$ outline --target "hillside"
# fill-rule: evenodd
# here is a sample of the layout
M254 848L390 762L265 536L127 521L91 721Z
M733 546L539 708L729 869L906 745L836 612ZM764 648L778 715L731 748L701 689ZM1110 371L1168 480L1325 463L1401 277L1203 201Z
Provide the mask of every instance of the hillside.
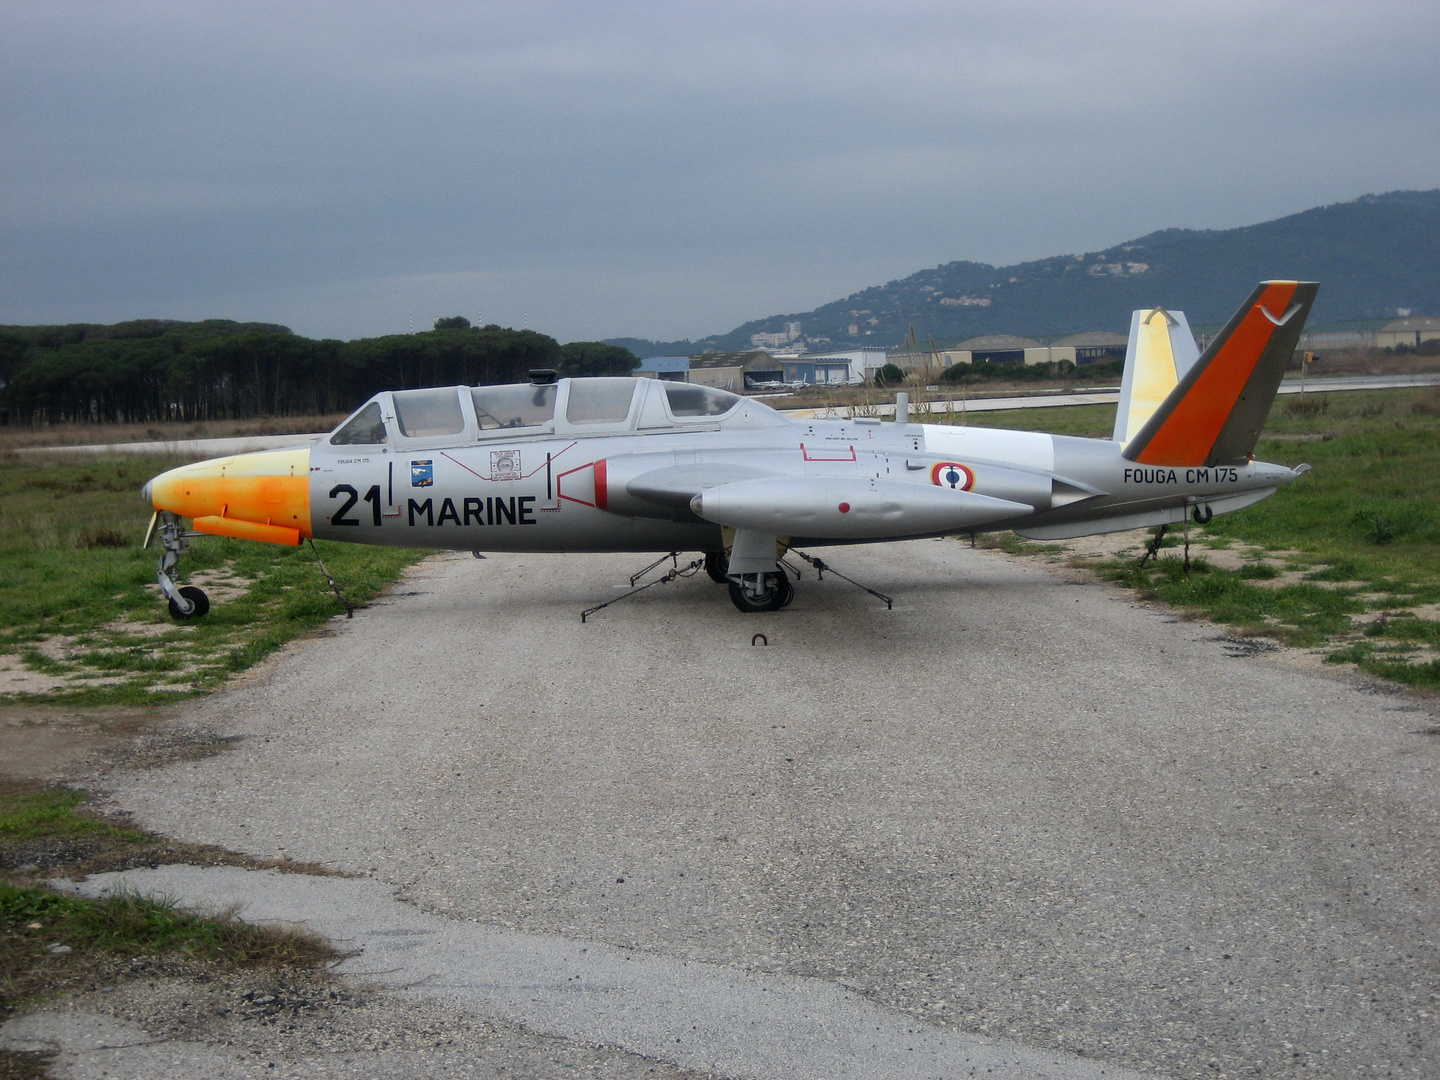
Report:
M1427 315L1440 314L1440 190L1370 195L1255 225L1229 230L1163 230L1097 252L1058 256L1002 268L960 260L864 290L810 311L775 314L703 340L665 343L631 339L614 339L640 355L748 347L752 333L782 331L786 322L799 321L810 348L900 344L909 326L940 341L953 341L993 332L1043 337L1099 328L1124 333L1133 309L1157 303L1185 311L1192 326L1223 322L1256 281L1266 278L1316 279L1324 284L1311 319L1312 325L1348 320L1396 317L1400 308Z

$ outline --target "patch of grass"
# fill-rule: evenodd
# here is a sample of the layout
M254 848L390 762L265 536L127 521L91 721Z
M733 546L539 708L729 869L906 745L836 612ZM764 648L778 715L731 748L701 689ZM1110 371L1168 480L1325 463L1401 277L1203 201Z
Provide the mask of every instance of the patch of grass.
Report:
M1180 559L1164 556L1141 569L1134 559L1106 564L1101 570L1102 576L1135 589L1145 595L1187 609L1248 632L1278 637L1294 645L1315 645L1349 629L1352 615L1365 609L1348 590L1337 590L1306 583L1274 588L1253 586L1242 571L1223 570L1209 565L1202 559L1193 559L1188 575Z
M1440 689L1440 661L1414 662L1403 660L1394 660L1369 658L1359 663L1363 669L1373 674L1402 684L1425 689Z
M6 872L0 883L0 1020L21 1002L64 989L106 967L139 956L172 956L213 964L259 967L315 966L339 955L325 940L291 928L246 924L229 911L209 916L179 909L172 900L123 892L91 901L47 889L29 876L32 872L81 874L165 862L185 862L202 865L229 864L324 872L322 868L274 860L257 860L205 845L184 845L87 811L84 792L7 780L0 787L0 868Z
M141 831L127 828L78 812L78 808L85 800L84 792L63 788L28 789L12 787L0 790L0 843L11 844L48 838L65 839L80 837L97 837L122 842L145 842L153 838Z
M24 1003L54 994L98 973L117 971L122 961L171 957L225 967L293 968L317 966L342 956L324 938L291 926L249 924L237 918L233 911L205 914L182 910L171 898L142 896L133 892L119 892L96 899L73 897L44 888L0 882L0 1020Z
M0 883L0 927L23 941L26 937L76 949L130 956L177 952L186 956L250 966L308 966L336 957L338 953L318 937L289 929L258 926L241 921L231 912L208 917L179 908L171 897L146 897L132 891L121 891L94 899L69 896L45 889ZM52 955L66 955L47 946Z
M957 411L944 418L938 417L931 422L937 423L1036 431L1082 437L1109 438L1114 430L1115 407L1108 405L1084 405L1010 411L978 412L962 414Z
M1279 569L1270 564L1261 562L1252 562L1241 568L1237 573L1240 578L1246 580L1273 580L1281 575Z
M1166 559L1141 571L1131 561L1107 563L1102 572L1115 580L1218 621L1300 645L1329 646L1328 661L1358 664L1363 670L1413 686L1440 686L1432 651L1415 661L1393 652L1397 647L1440 651L1440 634L1434 621L1392 616L1369 626L1357 642L1352 617L1365 612L1394 612L1440 601L1440 453L1440 416L1432 389L1330 395L1307 393L1305 404L1273 408L1255 453L1257 458L1293 466L1308 461L1313 471L1259 504L1212 520L1201 535L1208 542L1219 540L1256 549L1283 552L1286 568L1303 572L1303 582L1277 588L1257 584L1279 575L1272 565L1256 562L1233 571L1180 575L1178 560Z
M62 787L47 787L29 781L0 780L0 870L9 874L11 883L34 884L30 876L83 876L87 874L169 862L181 862L197 865L231 865L317 874L332 873L323 866L283 859L262 859L241 855L214 846L182 843L135 828L130 823L94 812L87 804L86 792Z
M57 689L21 696L77 704L143 704L209 691L289 641L321 625L341 610L307 547L290 548L219 538L197 538L181 564L183 581L221 579L241 592L213 602L209 616L185 625L172 623L154 584L158 551L139 548L150 516L138 493L144 480L186 459L133 457L100 462L12 455L0 460L0 651L18 655L29 669L64 680ZM321 542L316 547L351 602L364 604L428 552Z

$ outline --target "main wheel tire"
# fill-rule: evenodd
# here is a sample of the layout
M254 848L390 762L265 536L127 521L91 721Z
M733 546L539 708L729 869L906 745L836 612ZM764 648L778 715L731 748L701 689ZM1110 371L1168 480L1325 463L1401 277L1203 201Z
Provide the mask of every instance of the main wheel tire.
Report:
M704 552L704 568L711 580L718 584L727 584L729 579L726 572L728 568L728 557L724 551Z
M732 579L728 580L730 598L735 607L742 612L749 613L775 611L793 599L793 588L782 571L760 575L763 580L761 588L757 593L748 588L746 583ZM756 575L746 575L747 579L753 579Z
M194 604L192 610L188 613L184 612L174 599L169 599L169 610L172 617L179 622L201 617L207 614L210 606L208 598L204 591L195 586L184 586L179 589L180 595Z
M782 570L779 575L780 580L778 601L777 608L787 608L793 600L795 595L794 585L790 580L788 573Z

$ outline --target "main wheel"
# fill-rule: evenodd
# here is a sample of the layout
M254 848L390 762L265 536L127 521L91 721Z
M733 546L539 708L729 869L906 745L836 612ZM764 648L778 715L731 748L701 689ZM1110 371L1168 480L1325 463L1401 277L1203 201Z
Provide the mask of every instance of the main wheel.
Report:
M188 613L184 612L174 599L170 599L168 604L171 617L178 621L183 621L204 616L208 613L210 605L208 598L204 591L194 586L184 586L179 589L180 595L194 604L192 610Z
M722 550L704 553L704 565L707 575L715 582L719 584L728 584L727 572L729 560L727 554Z
M774 572L761 575L745 575L742 581L728 579L730 599L737 609L746 613L773 611L785 606L793 599L794 591L784 572Z

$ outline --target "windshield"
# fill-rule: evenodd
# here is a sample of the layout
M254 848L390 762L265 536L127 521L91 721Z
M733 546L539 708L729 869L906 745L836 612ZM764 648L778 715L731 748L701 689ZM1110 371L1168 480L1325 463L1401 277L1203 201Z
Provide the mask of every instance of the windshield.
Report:
M387 438L380 407L377 402L371 402L365 406L331 436L330 441L332 445L377 445L387 443Z

